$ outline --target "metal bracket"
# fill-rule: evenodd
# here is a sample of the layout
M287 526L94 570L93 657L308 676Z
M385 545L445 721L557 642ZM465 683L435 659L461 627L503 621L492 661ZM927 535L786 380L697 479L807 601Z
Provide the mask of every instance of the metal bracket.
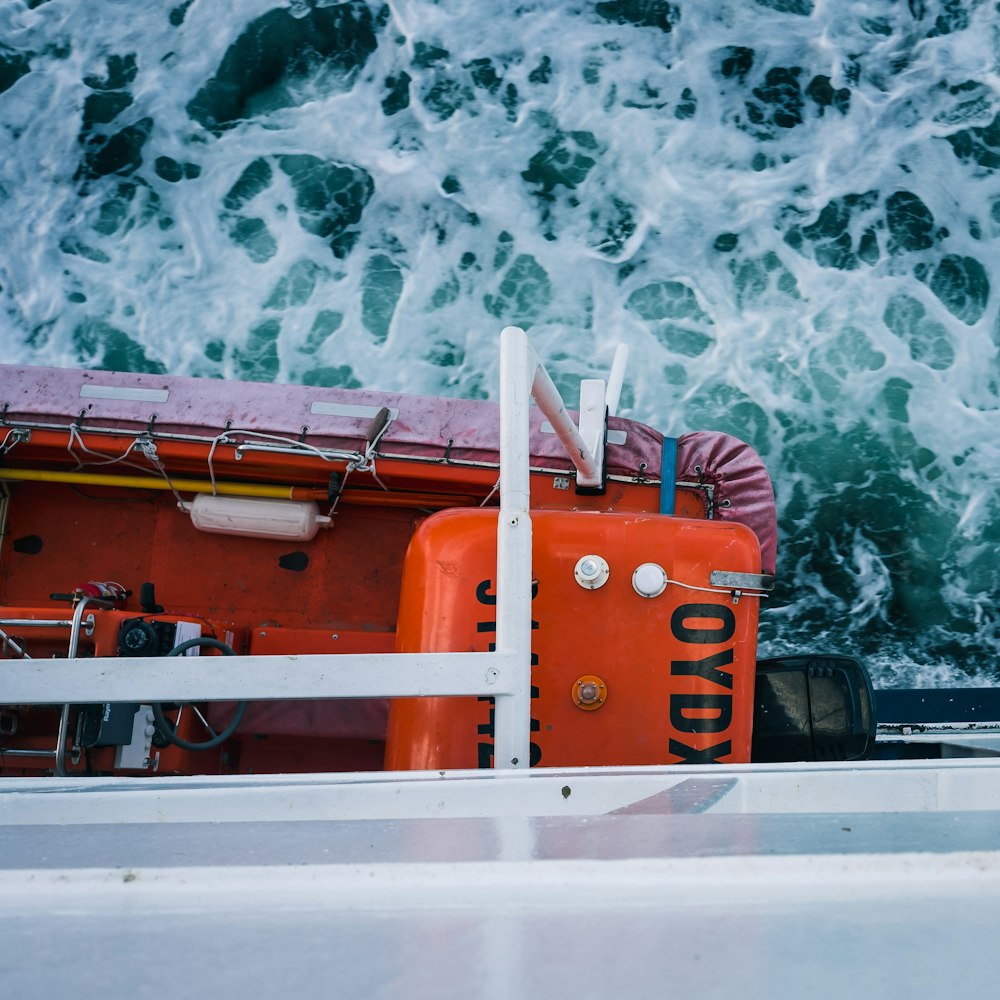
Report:
M756 590L768 592L773 591L775 584L775 575L743 573L715 570L710 573L710 585L727 589Z
M31 436L31 431L24 428L14 428L9 431L5 437L2 446L0 446L0 456L7 455L18 443L29 443Z
M607 419L606 387L604 381L599 379L583 379L580 385L579 433L597 468L597 476L588 478L578 468L576 476L576 492L591 495L599 495L604 493L606 487L605 468L605 454Z
M716 570L710 573L710 583L712 587L731 590L733 604L737 604L742 596L766 597L773 590L776 578L772 575L733 572Z

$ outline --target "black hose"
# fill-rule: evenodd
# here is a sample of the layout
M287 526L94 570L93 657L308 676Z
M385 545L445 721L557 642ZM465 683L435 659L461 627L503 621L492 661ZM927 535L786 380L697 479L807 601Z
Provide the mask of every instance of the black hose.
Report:
M174 725L164 717L161 703L152 703L151 707L157 731L170 743L182 749L193 751L201 751L216 748L232 736L244 716L247 706L247 701L239 701L233 716L228 725L218 734L206 741L198 743L191 742L178 737ZM231 656L235 655L233 649L225 643L212 637L196 637L180 643L169 652L167 656L178 656L195 647L206 647L218 649L225 655Z

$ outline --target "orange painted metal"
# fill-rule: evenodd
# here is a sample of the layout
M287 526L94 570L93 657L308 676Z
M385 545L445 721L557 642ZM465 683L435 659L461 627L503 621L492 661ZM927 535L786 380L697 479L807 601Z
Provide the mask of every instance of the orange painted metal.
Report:
M728 591L687 589L686 585L708 589L711 570L760 573L759 545L752 531L743 525L630 513L569 514L550 510L532 513L534 574L531 763L549 766L617 765L750 760L758 598L744 596L736 602ZM449 511L430 516L416 532L406 558L396 646L403 651L486 651L496 638L495 578L496 514L488 511ZM391 705L385 766L403 769L485 767L492 765L492 726L490 698L399 699ZM641 563L658 562L672 582L655 598L642 597L632 587L632 573ZM588 554L603 556L611 568L609 581L592 591L575 583L574 565ZM576 679L594 673L606 684L607 696L599 711L581 712L573 696Z
M393 652L395 643L395 635L391 632L288 628L263 626L251 632L249 652L254 655L337 653L374 653Z

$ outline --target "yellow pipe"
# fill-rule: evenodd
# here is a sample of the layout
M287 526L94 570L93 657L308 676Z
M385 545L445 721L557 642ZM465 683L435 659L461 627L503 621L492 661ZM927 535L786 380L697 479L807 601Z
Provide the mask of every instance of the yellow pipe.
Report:
M130 488L168 490L173 486L178 492L199 493L213 493L213 483L175 477L168 483L165 479L139 476L24 469L0 469L0 480L48 482ZM309 499L326 498L326 490L303 490L288 486L261 484L218 482L214 485L214 492L225 495L291 499L294 491L296 498L303 499L303 493L311 494Z
M165 479L139 476L27 469L0 468L0 480L59 483L139 489L168 490L172 487L181 493L201 493L282 499L327 501L328 493L324 488L217 481L213 486L212 482L173 477L169 484ZM350 504L443 509L456 506L471 506L474 502L471 497L465 496L355 490L343 490L340 502Z

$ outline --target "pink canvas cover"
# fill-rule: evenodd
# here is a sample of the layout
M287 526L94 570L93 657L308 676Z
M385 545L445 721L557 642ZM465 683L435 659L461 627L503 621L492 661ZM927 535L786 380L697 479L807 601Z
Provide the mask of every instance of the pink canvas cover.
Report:
M763 573L775 573L777 541L777 525L774 493L770 478L759 456L750 446L735 437L719 432L694 432L678 437L677 480L694 482L703 481L714 486L715 517L721 520L736 521L747 525L755 532L760 543Z
M499 404L488 401L452 399L361 390L213 380L144 374L32 367L0 366L0 407L8 403L8 419L33 418L72 421L82 415L85 424L146 429L154 416L156 429L181 433L222 434L227 428L288 436L298 441L305 428L305 440L319 447L357 449L363 441L373 412L384 406L397 413L382 440L381 453L395 455L496 463L498 456ZM659 468L661 435L644 425L612 417L610 429L627 432L626 444L608 448L608 473L614 475L637 476L644 461L652 478ZM545 417L534 407L530 417L530 445L533 467L570 471L572 467L556 435L544 429ZM370 410L368 415L352 416L322 411L343 406ZM111 395L117 391L150 396L143 400Z

